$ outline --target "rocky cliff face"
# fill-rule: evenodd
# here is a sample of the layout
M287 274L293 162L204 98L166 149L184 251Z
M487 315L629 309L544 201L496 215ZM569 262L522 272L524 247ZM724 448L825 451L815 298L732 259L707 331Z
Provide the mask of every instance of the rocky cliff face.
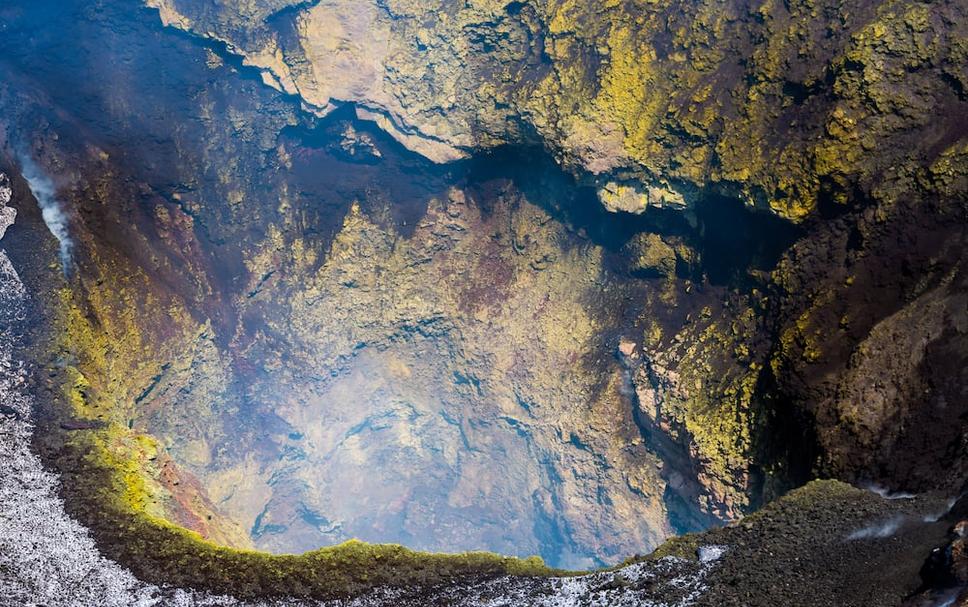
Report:
M268 84L299 98L307 109L322 115L347 102L412 149L440 163L503 144L539 140L566 166L597 186L602 203L613 209L642 213L648 206L690 207L709 189L795 221L802 221L824 201L839 206L887 181L902 182L965 135L957 117L965 112L964 6L959 3L870 2L848 6L838 2L782 3L611 2L599 7L566 0L446 2L429 7L411 0L352 2L199 3L188 0L150 0L165 23L221 42L260 70Z
M10 111L9 134L29 140L54 175L58 166L72 166L73 184L61 190L78 244L76 281L60 294L67 368L63 380L76 417L62 423L73 434L94 434L148 476L146 509L224 543L295 552L356 537L451 551L478 547L519 554L541 553L551 561L577 567L613 561L652 548L673 531L656 458L644 445L635 421L627 373L615 356L619 327L632 324L645 281L628 284L602 244L557 220L553 199L577 194L552 163L532 163L515 172L483 162L443 172L404 152L375 130L343 117L319 126L282 131L295 111L269 94L237 91L235 79L197 93L202 128L169 143L166 123L128 113L125 97L107 138L96 144L36 139L33 113ZM194 48L207 61L172 90L200 85L212 70L237 73L213 54ZM54 128L68 133L106 108L98 101ZM141 165L136 147L112 147L112 138L160 141ZM171 113L177 95L157 89L158 116ZM115 21L80 18L75 26L102 32ZM244 166L226 167L224 149L235 144ZM37 91L7 89L10 108ZM698 509L674 503L691 529ZM235 126L249 123L261 129L237 140ZM56 72L55 79L92 74L88 68ZM367 495L365 505L338 497L348 493ZM123 41L147 55L156 46ZM108 80L119 77L114 65L100 73ZM207 100L222 98L218 112L206 108ZM97 95L102 85L76 84Z
M904 418L945 419L948 413L908 413L912 393L961 389L916 387L924 353L904 362L883 353L892 317L927 288L958 292L956 276L943 273L959 265L964 207L953 202L963 195L965 84L962 10L958 3L873 3L849 8L833 3L796 6L614 3L606 7L586 7L567 2L488 2L447 4L429 11L415 3L284 3L263 8L157 0L163 23L224 43L276 86L319 115L347 103L412 149L440 163L508 143L537 142L551 151L562 165L596 188L601 202L611 210L641 213L649 206L682 210L693 217L727 198L811 227L807 237L754 296L744 292L727 323L718 310L703 328L662 327L694 350L649 344L649 334L631 361L648 423L664 427L687 450L717 497L709 507L728 514L749 488L749 461L758 406L752 394L779 376L780 401L793 400L806 417L820 416L819 440L832 469L853 468L862 449L860 476L876 477L905 440L880 426ZM759 299L775 285L780 327L771 345L747 337L767 330L750 326L748 310L762 322ZM936 293L935 327L911 331L912 339L949 342L939 329L960 323L943 310L960 310L961 300ZM646 258L666 276L684 260L656 240L645 241ZM877 291L880 301L867 307L849 294ZM864 367L848 377L832 379L849 359ZM879 372L890 375L891 388L864 387ZM900 248L892 244L906 232L931 233ZM848 319L847 306L865 308L859 319ZM724 377L719 385L694 388L712 376ZM716 401L714 420L697 413ZM825 347L811 342L811 333L831 342ZM866 401L886 401L870 413ZM723 357L734 345L747 351ZM941 401L964 400L949 392ZM953 428L944 444L958 441ZM769 240L760 232L745 237Z
M0 146L19 219L3 242L36 302L30 355L41 409L35 448L63 473L69 512L91 526L104 548L148 579L199 582L178 565L196 558L171 523L223 545L292 553L354 537L446 551L484 548L507 554L540 554L554 565L587 568L651 550L667 536L735 520L815 475L956 496L966 480L968 285L964 276L967 181L964 15L961 3L756 5L533 2L492 3L324 2L232 3L158 0L150 12L133 1L94 9L83 4L0 8L4 36L0 43ZM52 179L76 247L64 266L20 169L26 154ZM150 554L144 536L180 557ZM488 575L524 565L484 563Z

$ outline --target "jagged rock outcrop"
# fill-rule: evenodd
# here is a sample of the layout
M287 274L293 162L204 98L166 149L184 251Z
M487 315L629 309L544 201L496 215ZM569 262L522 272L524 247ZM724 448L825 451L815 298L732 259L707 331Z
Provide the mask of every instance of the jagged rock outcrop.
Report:
M375 223L354 204L325 256L306 240L270 226L268 237L245 251L248 281L234 302L248 327L259 321L260 330L235 334L231 348L253 371L231 370L227 357L209 337L182 362L166 368L146 393L134 426L165 439L171 455L196 474L222 509L251 528L257 546L275 551L300 551L353 538L452 551L480 547L504 553L536 553L573 568L617 560L656 544L671 532L656 461L642 443L625 390L625 375L599 333L629 294L603 266L603 252L569 233L507 183L484 216L472 190L452 189L435 198L408 238ZM234 376L245 380L244 400L253 403L245 424L219 413L240 406L229 379Z
M83 435L126 463L132 506L189 528L220 544L295 552L356 537L447 550L487 548L507 553L543 553L549 561L581 568L647 551L675 531L668 510L682 510L689 530L696 505L667 502L656 459L639 436L624 370L613 355L614 327L633 320L645 281L624 285L605 248L557 220L549 201L576 195L554 166L533 165L533 183L517 183L503 175L434 176L435 168L406 154L374 130L345 118L279 135L295 116L272 92L246 80L240 96L230 67L196 48L207 61L167 90L142 80L153 100L132 116L122 104L106 139L75 144L76 123L100 115L103 105L77 105L51 127L65 139L33 139L37 116L23 100L39 93L27 83L3 91L7 133L34 142L32 152L55 175L68 166L75 176L62 191L77 244L77 280L57 298L41 297L64 307L47 320L64 332L50 354L58 371L45 382L53 391L63 384L69 404L66 441ZM164 141L169 127L151 119L201 81L192 131L157 149L141 164L137 146L114 151L110 139ZM342 499L345 494L368 495L368 506ZM17 204L30 208L27 191ZM210 84L212 72L227 76Z
M913 491L937 486L959 492L965 471L964 396L968 310L965 279L968 206L968 158L962 144L913 176L907 188L857 213L829 221L820 236L796 244L774 274L782 292L784 322L771 364L781 390L812 416L823 453L825 470L858 480L886 478Z
M439 162L508 143L538 140L554 152L561 162L598 186L602 202L610 209L642 213L647 207L690 207L708 189L740 197L749 205L798 222L811 215L824 200L840 206L856 201L856 194L895 187L966 135L958 118L968 110L965 94L965 6L959 2L877 1L848 6L835 0L788 5L770 1L755 3L685 2L585 4L571 0L447 2L430 6L411 0L351 2L203 3L190 0L149 0L165 23L221 42L261 71L267 83L299 98L309 110L322 114L343 103L355 103L360 116L374 120L405 145Z

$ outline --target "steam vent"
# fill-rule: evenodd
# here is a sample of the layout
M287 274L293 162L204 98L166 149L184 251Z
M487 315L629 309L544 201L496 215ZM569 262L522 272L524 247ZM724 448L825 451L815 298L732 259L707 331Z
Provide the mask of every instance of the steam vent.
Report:
M968 607L968 0L6 0L0 4L0 607Z

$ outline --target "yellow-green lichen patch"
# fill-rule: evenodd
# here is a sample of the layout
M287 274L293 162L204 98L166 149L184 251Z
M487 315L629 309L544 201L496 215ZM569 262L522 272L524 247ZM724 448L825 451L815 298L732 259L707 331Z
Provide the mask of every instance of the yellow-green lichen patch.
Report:
M539 558L517 559L479 552L449 555L414 552L397 545L375 545L354 541L297 555L275 555L220 546L205 540L198 534L172 524L153 513L153 497L146 480L124 445L123 429L74 434L65 445L62 464L70 461L71 509L91 527L106 553L131 568L140 577L148 581L207 590L241 597L284 596L327 598L351 596L378 586L421 587L466 577L507 575L538 576L564 573L548 569ZM135 439L134 449L153 448L150 439Z
M51 445L76 517L91 526L106 553L148 580L249 596L292 594L327 598L357 593L378 585L430 585L458 577L552 574L539 558L515 559L482 552L448 555L414 552L398 546L351 542L298 555L274 555L226 547L235 541L228 521L221 520L209 503L194 501L191 477L171 462L169 439L147 435L143 420L188 380L199 399L219 396L190 378L194 369L208 373L212 349L209 325L193 321L176 299L166 299L149 285L137 290L143 275L136 272L114 279L118 266L102 261L101 277L120 286L113 290L100 290L88 282L63 293L57 310L63 331L53 354L68 360L61 379L68 406L60 412L68 429L51 433L43 439ZM246 306L263 302L290 272L309 291L292 298L291 305L307 306L293 321L308 322L333 283L325 273L333 272L359 287L358 297L367 298L361 291L376 278L370 265L374 260L397 273L414 273L413 259L425 255L414 246L434 246L443 238L432 229L420 231L411 245L379 227L354 206L323 267L315 267L319 252L300 239L274 228L245 261L252 280L246 288ZM502 210L501 223L513 226L514 236L486 258L486 267L470 266L485 279L498 263L512 269L506 278L520 286L514 293L539 289L553 291L553 300L570 304L534 318L546 328L539 332L544 355L572 362L593 343L602 326L564 275L579 275L593 289L602 264L601 255L559 250L560 228L530 205L513 212L511 206ZM456 310L462 305L482 319L510 314L506 302L473 290L475 285L444 273L432 282L446 288L436 304L426 296L392 300L408 318L419 316L426 307L444 303ZM501 321L509 326L511 345L532 341L530 328ZM494 365L511 373L517 364L513 350L494 357ZM430 212L455 223L457 210L433 207ZM469 223L481 220L463 202L457 208ZM481 247L473 238L459 247L461 256ZM539 310L526 298L518 304L535 316ZM541 380L553 386L561 381L556 372ZM603 421L616 413L599 406ZM489 242L488 231L480 230L481 243ZM457 230L456 234L478 235L478 231ZM209 445L201 444L194 450L205 453ZM612 391L620 389L616 375Z

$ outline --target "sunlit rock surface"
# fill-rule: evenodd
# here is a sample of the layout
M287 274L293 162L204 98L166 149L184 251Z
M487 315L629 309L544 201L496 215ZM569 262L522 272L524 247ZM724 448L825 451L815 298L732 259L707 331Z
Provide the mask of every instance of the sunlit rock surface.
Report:
M261 71L267 83L297 97L313 112L325 113L339 103L356 102L360 115L374 120L410 148L440 162L503 144L537 140L550 148L563 163L600 188L603 203L611 209L641 212L648 205L693 205L704 187L739 197L747 204L799 222L816 211L819 199L845 204L857 188L865 191L901 188L913 169L933 160L964 134L957 123L966 110L963 38L967 35L964 3L872 1L849 5L823 0L795 4L727 2L582 3L573 0L444 2L431 5L414 0L245 3L148 0L167 24L223 43ZM636 196L614 184L615 176L638 183Z
M297 117L259 82L245 81L243 96L230 78L210 85L210 73L237 74L211 53L194 47L201 61L182 73L183 81L132 114L122 102L101 148L44 143L41 162L89 167L60 193L80 212L72 216L80 276L101 278L76 283L83 296L70 305L64 321L74 355L59 364L80 421L66 422L71 432L104 432L106 444L130 456L149 478L147 511L198 531L214 542L294 553L354 538L446 551L482 549L517 555L541 554L552 564L578 568L616 562L651 549L678 529L698 529L699 506L667 501L660 460L641 437L628 370L617 357L619 326L632 326L645 283L622 284L623 265L606 259L615 245L600 225L594 237L563 222L561 207L577 191L552 163L512 157L441 171L345 114L313 128L283 129ZM168 123L154 121L184 103L178 87L200 83L197 132L167 144ZM159 147L141 161L111 142L137 136L141 129L156 133ZM120 73L113 67L84 69L84 91L114 90L89 80L91 72L112 80ZM20 104L11 131L25 137L37 117ZM95 223L117 226L118 246L96 244ZM99 120L104 104L73 104L78 121ZM136 177L113 178L122 157L134 162ZM139 52L154 53L156 43L123 39ZM73 27L111 28L109 16L102 17ZM8 103L15 106L27 93L8 89ZM81 71L63 70L54 79L80 77ZM98 281L112 281L112 290L98 289ZM152 55L167 62L179 53ZM231 152L244 164L225 163ZM146 14L141 27L157 27ZM17 204L31 206L28 192Z
M486 216L472 197L484 194L452 189L433 199L408 237L376 224L354 204L325 256L299 238L290 243L278 230L246 252L250 281L236 303L257 330L232 345L252 368L241 395L227 389L225 364L207 337L198 342L193 360L164 370L142 398L147 407L134 424L163 439L174 459L196 474L222 509L250 528L256 546L275 551L301 551L355 537L448 551L482 548L509 554L541 554L552 562L575 568L618 559L653 547L670 532L656 458L647 450L634 420L629 380L602 331L630 291L603 267L604 251L565 230L510 185L490 201ZM200 392L211 395L205 406L216 412L250 402L252 422L202 413L193 406Z

